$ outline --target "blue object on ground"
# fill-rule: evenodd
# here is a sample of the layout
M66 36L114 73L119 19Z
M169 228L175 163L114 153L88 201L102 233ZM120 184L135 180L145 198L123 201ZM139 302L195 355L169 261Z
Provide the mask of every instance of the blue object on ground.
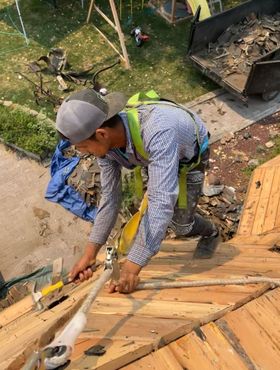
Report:
M98 208L94 206L88 206L79 193L71 186L67 184L67 179L80 161L79 157L75 156L68 158L63 156L63 150L70 146L70 141L62 140L57 146L54 154L52 158L50 170L51 174L51 178L46 191L45 198L50 201L59 204L77 216L89 222L93 222L96 216Z

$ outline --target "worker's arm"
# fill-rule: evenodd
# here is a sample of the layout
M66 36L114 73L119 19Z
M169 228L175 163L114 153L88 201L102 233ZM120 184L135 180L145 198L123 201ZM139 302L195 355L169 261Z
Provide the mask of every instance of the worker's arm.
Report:
M149 176L147 192L148 194L148 207L141 221L135 241L128 256L128 260L142 267L146 265L152 257L159 251L160 245L165 236L167 228L173 216L175 206L178 196L179 189L178 186L178 177L179 155L176 137L178 133L173 129L166 129L153 136L147 147L149 154L149 161L148 172Z
M120 278L118 284L112 282L109 289L111 293L115 291L126 293L132 292L136 287L139 281L138 275L142 267L146 265L152 256L158 252L162 240L165 236L166 230L172 218L174 212L174 208L178 195L178 170L179 156L175 138L176 132L171 129L166 129L153 136L148 146L150 162L148 168L149 175L148 188L148 208L140 224L137 236L129 254L121 269Z
M91 269L87 268L87 267L94 262L101 247L105 244L112 229L116 221L121 201L121 166L115 161L106 158L97 160L101 170L101 198L97 214L91 234L83 256L76 264L73 268L70 274L71 279L77 278L82 281L91 277L92 273Z

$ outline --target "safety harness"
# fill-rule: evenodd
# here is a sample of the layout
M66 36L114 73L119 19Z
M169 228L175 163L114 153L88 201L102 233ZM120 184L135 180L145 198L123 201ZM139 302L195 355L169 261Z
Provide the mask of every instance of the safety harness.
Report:
M130 134L131 134L132 141L138 154L145 160L149 160L149 155L145 150L141 134L141 127L137 108L142 105L160 104L167 105L183 109L185 111L189 114L195 127L197 140L199 151L197 161L190 163L183 163L181 160L179 167L179 191L178 204L179 208L185 209L187 205L186 176L189 171L190 171L200 164L202 154L208 146L208 138L201 146L199 138L199 129L194 117L193 113L183 106L172 102L171 101L161 100L158 94L153 89L145 93L141 92L134 95L128 100L125 111L127 115ZM141 174L141 167L137 166L135 169L135 186L136 194L140 199L143 194L143 182Z

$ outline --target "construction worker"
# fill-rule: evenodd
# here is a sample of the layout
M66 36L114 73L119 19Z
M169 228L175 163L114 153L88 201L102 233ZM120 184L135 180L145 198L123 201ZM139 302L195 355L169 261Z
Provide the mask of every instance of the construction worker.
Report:
M127 100L122 93L112 93L102 97L92 89L85 89L65 99L58 111L56 123L56 127L61 136L69 140L80 152L93 154L97 157L101 172L102 196L94 225L83 255L70 272L70 279L84 281L92 276L92 270L88 267L106 241L116 221L121 202L121 167L132 169L136 166L146 166L148 170L148 207L142 219L134 242L121 269L119 283L110 283L109 292L131 293L139 283L139 274L141 270L159 250L169 225L178 237L200 236L193 258L210 258L216 249L219 239L219 232L216 226L195 212L201 192L209 156L207 128L199 117L172 102L160 100L153 90L147 94L137 94L131 100L133 107L133 115L127 107Z

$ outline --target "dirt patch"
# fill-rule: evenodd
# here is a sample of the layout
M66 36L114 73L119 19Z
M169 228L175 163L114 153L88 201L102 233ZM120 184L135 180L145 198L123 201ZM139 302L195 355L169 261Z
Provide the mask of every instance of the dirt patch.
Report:
M273 115L262 120L238 132L233 135L229 133L224 136L221 140L211 145L211 153L210 168L209 172L216 175L220 179L221 183L235 188L237 199L243 201L245 197L252 170L260 164L271 158L273 152L276 152L279 144L280 128L280 111Z

